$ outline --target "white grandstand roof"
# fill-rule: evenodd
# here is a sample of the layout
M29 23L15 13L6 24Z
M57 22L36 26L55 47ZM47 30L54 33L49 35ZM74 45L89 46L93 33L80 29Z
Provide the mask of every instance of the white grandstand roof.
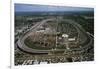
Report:
M68 37L68 35L67 34L63 34L62 37Z

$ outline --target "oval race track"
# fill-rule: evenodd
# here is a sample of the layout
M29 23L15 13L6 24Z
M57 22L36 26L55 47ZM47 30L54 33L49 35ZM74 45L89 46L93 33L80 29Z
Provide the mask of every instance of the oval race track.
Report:
M18 40L17 44L18 48L19 48L24 51L30 53L47 53L51 51L52 50L42 50L34 49L30 48L24 44L24 40L29 36L33 33L31 32L36 32L36 31L40 26L44 24L48 21L51 21L56 19L54 18L50 18L52 19L48 19L42 20L42 21L37 23L33 26L29 29L31 30L29 30ZM74 26L77 30L79 34L80 35L88 37L87 38L83 40L85 41L82 41L81 46L82 44L82 48L79 48L71 49L71 51L83 51L83 52L89 48L89 47L93 42L92 36L91 38L90 35L86 33L82 27L78 24L75 22L71 20L66 20L66 21ZM63 51L66 49L58 49L55 51Z

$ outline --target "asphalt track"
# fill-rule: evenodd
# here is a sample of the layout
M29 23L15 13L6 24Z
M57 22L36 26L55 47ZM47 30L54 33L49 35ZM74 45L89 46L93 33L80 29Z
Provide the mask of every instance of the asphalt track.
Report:
M51 21L56 19L54 18L50 18L52 19L48 19L42 20L42 21L37 23L33 26L23 35L22 36L18 41L17 44L18 48L19 48L24 51L30 53L47 53L51 51L52 50L42 50L34 49L30 48L24 44L24 40L29 36L33 33L31 32L36 32L37 29L42 25L48 21ZM74 26L77 30L79 34L80 35L88 37L79 44L83 47L79 48L75 48L70 50L71 51L82 51L83 52L90 48L93 43L93 37L92 37L84 31L84 30L79 24L74 21L70 20L64 20L66 21ZM54 51L64 51L67 49L57 49Z

